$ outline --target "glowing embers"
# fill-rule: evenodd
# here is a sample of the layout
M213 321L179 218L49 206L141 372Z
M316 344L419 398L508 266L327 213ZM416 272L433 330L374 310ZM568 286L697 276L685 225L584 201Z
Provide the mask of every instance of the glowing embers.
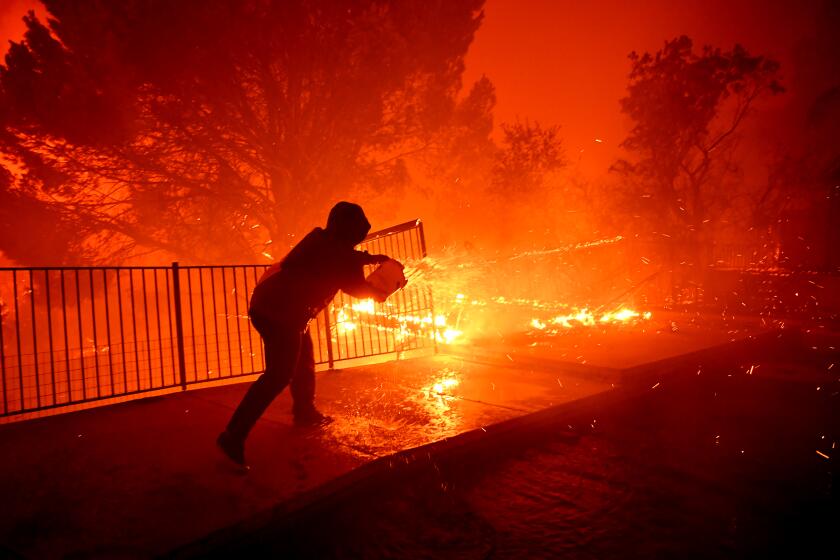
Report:
M463 333L459 330L450 328L446 328L442 333L438 332L436 334L438 342L442 342L446 344L451 344L457 340Z
M357 326L356 322L349 320L347 312L343 309L339 309L336 315L336 327L339 332L348 332L356 330Z
M598 325L627 325L649 320L652 316L651 312L640 312L625 307L614 311L597 314L586 308L567 314L558 315L544 322L537 318L531 320L530 325L533 329L551 334L567 329L572 329L578 327L590 327Z
M446 315L438 314L435 318L435 336L437 341L446 344L451 344L457 340L464 333L459 329L448 325L448 321Z
M389 303L377 306L372 299L364 299L334 309L337 333L347 333L362 328L372 329L390 333L398 343L410 337L420 337L435 340L440 343L451 344L462 335L461 331L449 325L446 315L441 314L433 315L429 312L420 315L401 313Z
M373 299L364 299L352 304L351 307L354 311L361 313L374 314L375 312L375 305Z
M356 321L352 321L348 313L347 304L342 308L338 309L336 316L336 325L340 333L341 332L355 331L359 325ZM365 299L354 303L348 307L355 312L354 316L363 315L376 316L375 302L371 299Z

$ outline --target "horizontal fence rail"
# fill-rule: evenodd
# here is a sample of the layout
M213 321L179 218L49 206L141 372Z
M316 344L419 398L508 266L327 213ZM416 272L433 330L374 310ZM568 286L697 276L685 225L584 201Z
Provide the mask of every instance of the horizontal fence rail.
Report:
M182 266L175 263L170 267L82 267L0 268L0 418L117 398L137 398L159 391L186 389L215 381L235 380L264 372L264 352L261 339L247 318L250 293L269 265ZM431 293L426 289L408 286L381 304L368 300L355 300L340 293L309 325L316 363L331 368L344 361L436 347L436 331ZM404 262L420 261L426 254L422 222L417 220L370 234L358 249L385 254Z

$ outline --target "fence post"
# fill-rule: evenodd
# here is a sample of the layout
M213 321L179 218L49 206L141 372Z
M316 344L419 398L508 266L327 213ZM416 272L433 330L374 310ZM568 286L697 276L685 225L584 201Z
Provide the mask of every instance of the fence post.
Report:
M427 251L424 232L424 227L423 222L419 219L417 219L416 223L418 227L419 241L420 241L422 256L421 254L421 258L425 258L427 255Z
M435 313L433 295L430 284L426 286L430 304L430 312L432 317L433 339L433 347L436 355L438 352L438 332L437 319ZM427 252L425 239L423 222L419 219L417 221L419 239L422 253L421 258L425 258L427 256Z
M325 307L323 311L324 316L325 332L326 341L327 345L328 365L328 369L333 370L334 368L334 360L332 342L331 330L331 326L329 314L329 308L330 304L328 303Z
M177 261L172 263L173 285L175 313L176 337L180 380L183 391L187 388L184 342L182 313L180 280L179 275L179 264Z

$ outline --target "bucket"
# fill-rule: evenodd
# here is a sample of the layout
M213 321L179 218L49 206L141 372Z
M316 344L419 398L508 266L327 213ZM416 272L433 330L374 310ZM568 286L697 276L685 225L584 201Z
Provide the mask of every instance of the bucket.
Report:
M406 280L403 271L403 265L395 260L391 259L384 262L365 279L376 288L384 292L389 296L406 285Z

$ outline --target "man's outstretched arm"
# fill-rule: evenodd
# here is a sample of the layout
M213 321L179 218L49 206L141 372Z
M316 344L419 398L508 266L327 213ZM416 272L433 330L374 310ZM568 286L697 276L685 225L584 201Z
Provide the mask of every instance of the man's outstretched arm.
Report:
M363 266L383 263L393 259L387 255L377 254L372 255L366 252L356 251L359 266L356 269L347 283L342 287L342 291L353 297L362 299L371 298L381 303L385 301L390 294L376 287L365 279L363 271Z
M389 260L392 258L383 254L371 254L366 251L356 251L359 258L363 265L367 265L380 264Z

